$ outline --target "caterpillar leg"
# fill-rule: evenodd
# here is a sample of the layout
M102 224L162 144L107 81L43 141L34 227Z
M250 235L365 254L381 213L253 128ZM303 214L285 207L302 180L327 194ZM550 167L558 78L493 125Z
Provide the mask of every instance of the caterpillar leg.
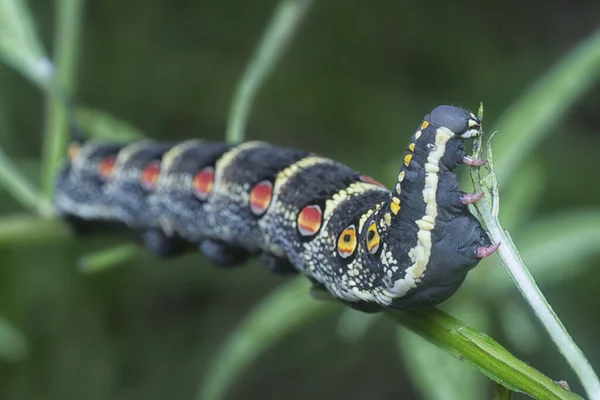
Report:
M141 236L144 245L153 253L162 257L170 257L177 256L185 252L189 247L189 243L180 237L178 236L169 236L159 229L150 229L143 232Z
M215 239L205 239L199 244L198 248L203 255L216 264L222 267L233 267L246 261L251 254L244 249Z
M262 252L259 256L260 261L265 264L270 271L277 274L295 274L299 271L291 264L289 260L282 258L266 252Z

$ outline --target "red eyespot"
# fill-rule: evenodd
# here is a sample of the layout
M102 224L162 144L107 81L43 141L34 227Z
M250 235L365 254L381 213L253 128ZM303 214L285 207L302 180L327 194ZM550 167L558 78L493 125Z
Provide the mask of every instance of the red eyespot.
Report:
M269 180L265 180L256 184L253 188L250 193L250 209L253 214L257 216L260 216L266 212L270 204L272 199L273 189L273 185Z
M213 189L214 181L214 167L206 167L196 173L193 179L193 184L196 197L201 200L207 200L209 196Z
M302 236L312 236L316 234L319 230L321 226L322 222L322 212L320 206L316 205L308 205L302 209L298 215L297 219L298 229Z
M140 182L143 188L147 190L153 190L156 186L159 178L160 172L160 161L152 161L144 167L141 173L140 178Z
M106 179L110 179L116 162L116 158L111 156L110 157L106 157L100 160L98 164L98 173L102 178Z

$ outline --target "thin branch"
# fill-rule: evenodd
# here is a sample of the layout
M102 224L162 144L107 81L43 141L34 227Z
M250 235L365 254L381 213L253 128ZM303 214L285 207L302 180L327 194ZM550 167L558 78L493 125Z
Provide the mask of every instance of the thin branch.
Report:
M600 399L600 381L583 353L574 341L542 293L520 256L509 234L502 227L498 219L498 211L499 197L497 181L494 176L494 167L491 155L491 146L488 141L488 161L489 175L482 179L480 169L473 169L471 175L476 192L485 192L485 198L474 204L486 227L491 240L495 243L501 243L498 252L509 274L547 331L559 350L578 376L587 394L590 399ZM475 148L481 149L482 138L479 138Z

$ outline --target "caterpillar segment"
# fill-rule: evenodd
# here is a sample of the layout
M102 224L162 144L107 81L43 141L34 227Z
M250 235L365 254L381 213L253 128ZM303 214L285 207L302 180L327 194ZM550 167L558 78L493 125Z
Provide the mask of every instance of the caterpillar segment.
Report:
M480 134L480 121L471 113L457 107L440 106L427 115L414 133L402 159L397 181L391 190L342 164L305 151L275 147L259 141L237 145L189 140L179 144L144 141L124 146L91 142L76 144L69 152L69 161L57 180L56 207L64 217L121 222L140 233L146 245L159 254L170 255L195 247L215 263L225 266L241 265L249 256L256 256L275 273L303 273L317 286L321 286L348 306L367 312L375 312L383 308L412 309L436 305L451 296L478 262L496 250L477 220L469 213L468 206L483 196L461 192L453 170L461 164L477 167L484 163L466 155L464 141Z

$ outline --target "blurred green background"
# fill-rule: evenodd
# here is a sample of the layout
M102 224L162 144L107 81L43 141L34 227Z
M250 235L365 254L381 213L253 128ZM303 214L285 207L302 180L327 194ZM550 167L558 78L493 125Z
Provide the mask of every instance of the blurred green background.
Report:
M488 128L533 84L557 62L599 27L600 3L555 1L541 3L456 1L443 2L316 1L288 51L258 96L250 118L246 137L314 151L335 158L390 185L395 179L403 150L421 118L437 104L452 104L476 109L482 100L486 111L484 123ZM0 244L0 399L194 399L220 348L239 323L266 294L287 281L255 263L233 270L218 270L197 253L165 262L143 251L121 266L96 274L82 274L76 266L82 255L123 243L123 239L98 235L87 238L59 238L50 242ZM152 138L178 140L196 137L223 140L229 107L236 86L272 14L277 1L141 1L85 1L75 101L127 121ZM341 308L303 326L267 350L229 387L227 399L366 399L463 398L451 392L458 386L468 387L471 398L491 397L490 386L482 376L455 376L446 393L435 395L419 377L415 360L429 356L431 345L397 339L397 328L387 318L370 319ZM502 209L518 247L536 242L536 232L549 232L559 237L578 228L571 218L566 223L552 218L576 211L583 224L600 211L600 187L596 164L600 143L600 92L597 83L553 126L516 176L532 180L511 194L511 182L504 186L512 202ZM583 393L579 382L536 321L496 259L478 266L458 295L441 307L489 334L522 359L556 380L567 380L575 391ZM548 271L533 272L549 300L594 367L600 368L598 283L600 276L596 238L585 252L575 246L539 251L559 262ZM5 64L0 64L0 146L32 180L39 181L44 99L39 89ZM49 1L28 2L45 49L52 49L55 5ZM5 217L24 210L12 197L0 188L0 211ZM493 292L498 279L506 290ZM451 370L461 363L448 358ZM314 301L307 294L297 302ZM581 232L581 242L592 240Z

